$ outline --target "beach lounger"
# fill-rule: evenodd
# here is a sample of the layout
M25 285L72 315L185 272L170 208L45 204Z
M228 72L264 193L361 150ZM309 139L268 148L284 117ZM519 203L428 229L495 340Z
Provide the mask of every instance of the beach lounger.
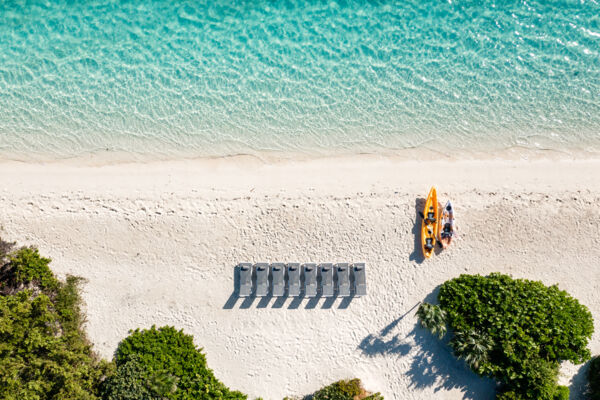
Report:
M333 272L333 265L329 263L319 265L320 280L321 286L321 292L323 297L334 297Z
M336 275L336 279L338 295L342 297L349 297L350 295L349 265L346 263L338 263L335 267Z
M292 263L287 265L287 278L288 296L295 297L300 296L300 265L296 263Z
M304 293L306 297L315 297L317 294L317 273L316 264L303 264L304 288Z
M251 295L252 291L252 264L248 263L240 263L239 266L239 297L247 297Z
M284 296L285 292L285 279L284 281L285 273L285 265L281 263L275 263L271 265L272 289L272 295L276 297L280 297Z
M256 296L262 297L267 296L269 288L269 264L263 263L255 264L256 276L256 293L255 291Z
M353 268L354 288L355 296L362 296L366 295L366 278L365 263L353 263Z

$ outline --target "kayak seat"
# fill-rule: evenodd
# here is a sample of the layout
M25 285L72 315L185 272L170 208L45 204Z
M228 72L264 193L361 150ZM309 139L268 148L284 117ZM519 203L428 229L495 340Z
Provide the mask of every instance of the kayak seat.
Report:
M433 250L434 246L433 247L432 239L427 237L426 242L424 247L428 250Z
M436 221L435 214L433 212L429 212L427 215L427 219L426 217L425 221L427 224L431 224L436 223Z

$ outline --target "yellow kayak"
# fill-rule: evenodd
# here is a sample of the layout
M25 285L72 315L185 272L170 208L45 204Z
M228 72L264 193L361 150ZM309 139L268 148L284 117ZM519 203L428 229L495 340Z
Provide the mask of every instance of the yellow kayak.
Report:
M425 258L429 258L433 255L438 234L439 207L438 206L437 195L435 187L432 187L428 195L423 212L422 219L421 238L423 253Z

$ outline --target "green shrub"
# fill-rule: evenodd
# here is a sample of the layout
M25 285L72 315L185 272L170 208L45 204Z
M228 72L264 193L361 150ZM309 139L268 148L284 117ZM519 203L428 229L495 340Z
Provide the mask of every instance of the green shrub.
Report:
M28 400L96 400L100 382L112 367L109 363L98 361L81 328L82 318L78 288L79 278L69 277L64 283L57 280L49 268L50 259L42 257L36 248L22 248L12 253L7 253L10 247L0 240L0 255L5 262L0 277L3 296L0 294L0 398L11 400L21 399Z
M246 399L245 395L237 391L231 391L214 377L213 371L208 368L204 354L194 345L192 336L188 335L171 327L165 327L157 328L153 325L150 329L142 330L137 329L118 345L115 360L118 372L134 355L144 367L146 371L142 376L145 380L144 385L151 386L153 382L156 387L176 381L176 390L163 394L166 398L179 400L196 399Z
M27 399L50 400L88 400L95 399L99 383L107 369L107 364L98 363L88 347L72 348L68 340L62 333L59 316L55 311L49 297L43 294L34 297L30 290L25 290L14 295L0 296L0 372L0 398L8 400Z
M446 315L445 311L438 306L427 303L423 303L418 307L417 315L422 326L430 330L433 334L437 336L441 339L445 335L447 331L446 322Z
M556 390L554 394L554 400L569 400L570 395L570 391L568 387L564 386L557 386Z
M510 382L510 385L515 388L528 399L552 399L557 388L558 373L559 367L558 362L547 361L542 359L523 360L520 376Z
M51 260L40 256L38 250L32 247L24 247L9 256L9 262L13 272L14 282L17 284L25 284L34 283L43 290L54 290L58 287L58 282L49 267Z
M556 286L546 287L542 283L521 279L513 279L508 275L492 274L486 277L478 275L464 275L446 282L441 286L438 297L440 307L445 313L445 319L454 334L451 344L456 355L464 360L478 374L495 378L505 386L506 390L499 398L552 399L563 395L564 389L557 389L558 364L565 359L578 364L590 358L587 344L593 332L593 319L588 309ZM438 322L424 325L438 326Z
M360 380L355 378L350 380L341 380L323 388L313 394L312 399L315 400L352 400L356 398L367 400L383 400L383 396L378 393L372 394L367 393L362 387Z
M590 396L591 400L600 400L600 356L596 356L591 360L588 372L588 379L590 392Z
M54 298L54 306L60 318L62 327L65 332L74 333L79 332L83 321L83 316L80 307L81 299L79 291L79 285L83 280L82 278L68 275L64 283L60 282L57 286L57 289Z
M107 378L102 387L102 398L105 400L159 400L163 399L157 393L153 392L148 383L147 376L148 372L137 355L133 355L117 369L115 374Z
M497 394L496 399L497 400L521 400L525 398L513 391L505 391L507 392L502 392Z

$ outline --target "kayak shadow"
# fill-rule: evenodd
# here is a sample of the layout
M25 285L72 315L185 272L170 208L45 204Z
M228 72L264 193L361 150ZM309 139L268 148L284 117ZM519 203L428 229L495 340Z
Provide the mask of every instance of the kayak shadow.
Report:
M415 203L415 222L412 231L414 238L414 247L413 251L409 256L409 261L414 261L419 264L423 262L425 258L422 251L421 244L421 231L422 219L421 214L425 206L426 198L416 198Z

